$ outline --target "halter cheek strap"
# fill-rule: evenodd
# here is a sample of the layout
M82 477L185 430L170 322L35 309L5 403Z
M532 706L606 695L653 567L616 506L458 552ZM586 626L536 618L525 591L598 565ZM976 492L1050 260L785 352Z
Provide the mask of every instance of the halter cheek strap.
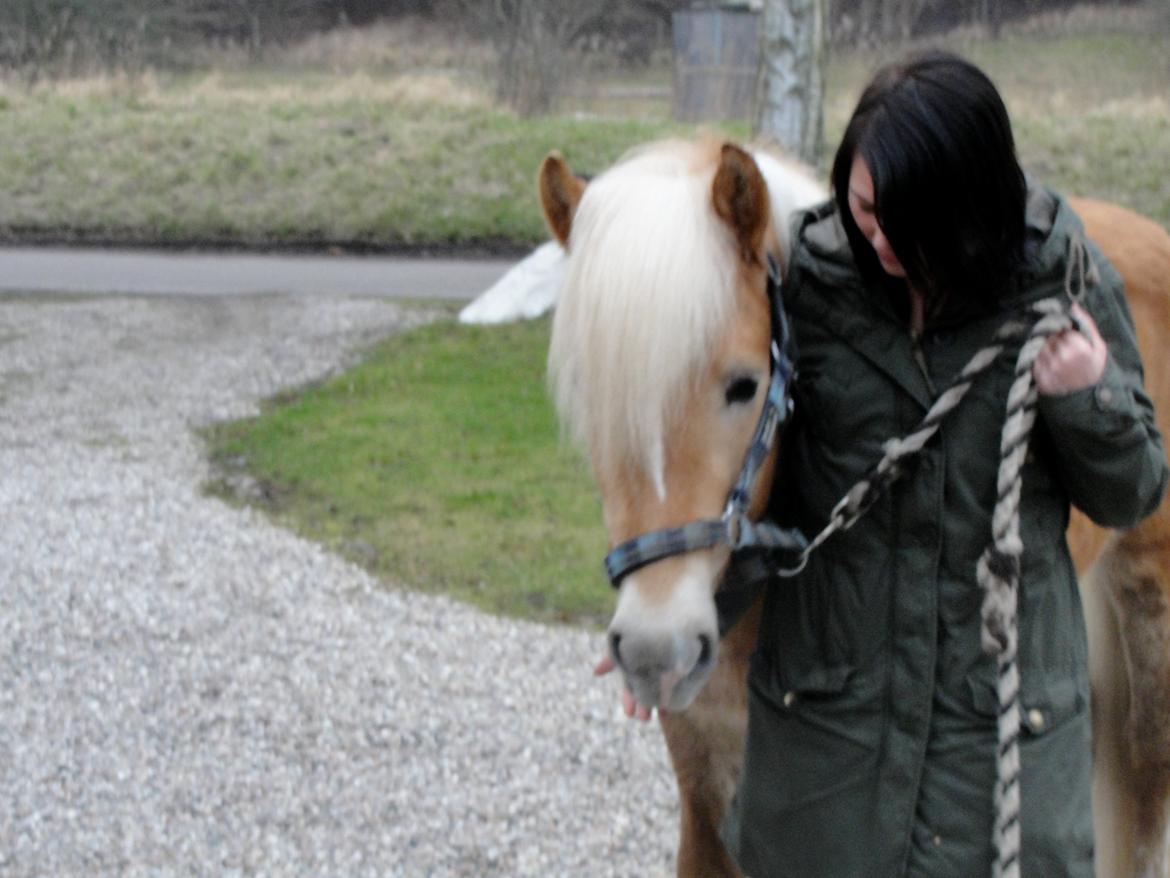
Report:
M619 544L605 558L604 563L607 576L614 587L619 587L623 578L635 570L665 558L691 551L726 545L732 551L755 548L800 554L807 545L807 539L797 530L780 528L769 522L752 522L748 515L753 487L760 468L775 443L778 430L791 412L790 384L794 371L791 352L792 343L780 293L779 273L774 259L769 255L767 293L770 301L772 328L771 357L771 374L764 405L739 476L729 495L723 514L718 518L701 519L676 527L650 531Z

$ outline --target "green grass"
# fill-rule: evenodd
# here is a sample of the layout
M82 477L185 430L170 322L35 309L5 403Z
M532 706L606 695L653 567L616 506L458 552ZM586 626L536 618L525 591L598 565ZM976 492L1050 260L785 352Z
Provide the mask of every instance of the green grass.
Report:
M235 243L353 242L378 246L533 242L545 235L534 195L535 171L546 152L560 147L575 166L596 171L606 166L630 146L679 128L667 122L621 119L581 121L570 117L524 120L485 104L442 96L432 102L366 77L331 82L306 76L292 82L197 80L139 86L124 83L78 90L62 87L29 94L10 90L0 105L0 192L5 192L2 226L21 232L134 241L229 241Z
M263 505L293 528L360 562L385 579L429 591L447 593L493 611L545 620L600 624L612 609L612 595L600 569L606 542L596 495L581 457L561 443L543 380L549 325L547 320L490 328L465 327L447 320L387 340L360 366L330 382L273 402L260 417L214 428L208 434L214 462L231 471L243 462L262 487Z

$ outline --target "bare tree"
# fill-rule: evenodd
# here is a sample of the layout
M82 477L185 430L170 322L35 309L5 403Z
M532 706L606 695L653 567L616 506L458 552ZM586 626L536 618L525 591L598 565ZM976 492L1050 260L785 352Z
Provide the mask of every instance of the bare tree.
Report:
M1003 17L1003 0L980 0L979 11L982 22L988 29L993 38L998 39L1001 32Z
M46 77L87 74L98 68L136 72L152 59L166 63L174 47L212 40L228 40L245 45L255 54L270 42L283 42L337 22L342 9L335 0L0 0L0 69L15 69L30 83Z
M323 24L335 22L341 8L318 0L163 0L156 3L157 15L165 17L179 27L184 27L209 37L228 38L246 45L252 54L259 54L268 43L281 42L304 33Z
M773 138L793 155L810 164L817 162L823 136L823 110L825 71L827 52L825 0L765 0L764 7L755 133Z
M87 73L97 67L135 69L140 61L148 0L6 0L0 3L0 67L15 70L31 85L44 78Z
M33 0L16 0L6 11L9 19L0 30L0 57L7 66L21 70L29 84L34 84L47 73L50 66L61 62L73 33L77 11L73 4L68 2L46 2L38 3Z
M460 9L479 31L490 36L495 49L497 61L497 97L523 114L531 115L547 111L552 107L562 87L569 56L574 48L586 35L603 27L609 14L619 7L615 0L461 0Z

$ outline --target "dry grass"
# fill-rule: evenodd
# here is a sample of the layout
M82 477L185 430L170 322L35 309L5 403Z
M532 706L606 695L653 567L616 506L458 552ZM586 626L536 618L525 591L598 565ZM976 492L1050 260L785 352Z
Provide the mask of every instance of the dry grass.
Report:
M341 27L311 36L287 46L268 45L257 54L240 45L205 45L189 49L178 66L199 70L214 69L238 73L246 71L267 70L345 74L360 71L389 74L413 71L456 71L479 68L491 64L491 51L487 43L459 33L448 23L415 17L361 27Z
M280 66L295 69L334 71L350 71L359 70L393 72L413 70L447 71L488 68L493 58L488 44L462 36L453 39L451 27L444 23L423 19L409 19L391 23L384 23L362 28L340 28L315 36L275 54L273 58Z
M1020 36L1058 37L1110 33L1131 34L1146 34L1159 31L1170 32L1170 6L1162 2L1151 2L1144 5L1112 6L1107 7L1083 5L1064 10L1038 14L1008 25L1005 29L1006 34Z
M81 79L43 80L31 88L10 79L0 78L0 98L8 105L30 106L38 102L59 100L74 101L133 100L150 107L189 106L200 103L228 105L269 106L284 104L333 105L359 101L452 108L483 108L491 105L491 99L481 86L449 74L420 72L376 76L367 72L352 72L343 76L253 77L222 71L176 79L149 70L139 74L105 73Z
M253 80L214 73L200 79L189 88L167 97L180 104L184 101L261 106L285 105L332 106L367 102L372 105L381 104L461 109L483 108L491 105L490 97L480 88L449 75L436 73L407 73L378 77L366 72L355 72L341 76L272 80Z
M526 120L498 108L473 84L437 74L242 74L223 72L199 77L111 76L24 88L0 85L0 192L5 193L0 223L10 236L132 242L319 246L337 244L385 248L446 245L492 247L536 241L544 235L531 181L542 156L552 148L563 148L581 168L603 168L633 144L675 130L665 123L647 124L632 120L580 122L565 118Z

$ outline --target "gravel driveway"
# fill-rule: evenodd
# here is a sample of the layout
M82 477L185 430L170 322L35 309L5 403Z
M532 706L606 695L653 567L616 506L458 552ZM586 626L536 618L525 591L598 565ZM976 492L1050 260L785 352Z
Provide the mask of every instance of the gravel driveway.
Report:
M277 296L244 298L0 298L0 876L182 875L363 876L656 876L671 872L678 812L660 731L621 719L613 682L597 683L588 672L603 643L598 634L507 621L373 580L359 569L253 514L200 494L208 471L194 427L254 412L260 398L339 369L366 344L419 319L385 300Z

